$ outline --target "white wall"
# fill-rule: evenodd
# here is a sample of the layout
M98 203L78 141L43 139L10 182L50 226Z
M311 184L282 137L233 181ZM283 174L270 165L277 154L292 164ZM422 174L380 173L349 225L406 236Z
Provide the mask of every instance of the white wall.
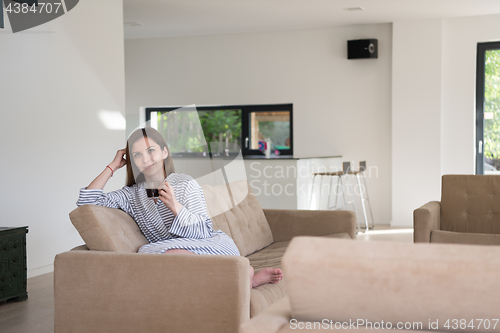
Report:
M112 131L105 128L98 118L98 113L102 110L124 112L124 67L122 1L118 0L98 1L82 1L70 12L57 19L37 28L16 34L6 31L0 32L0 92L0 124L2 190L0 194L0 225L5 226L30 226L27 238L28 264L28 277L51 271L55 255L84 243L70 222L68 215L76 206L79 188L84 187L112 160L116 151L125 144L125 130ZM123 174L117 173L106 189L113 189L123 186L124 180Z
M125 40L127 132L139 124L139 107L146 106L205 104L247 104L294 103L294 148L296 156L324 156L341 154L344 160L350 160L357 164L361 160L366 160L368 164L377 167L378 175L374 172L368 182L376 223L387 224L391 221L391 96L392 24L382 24L327 29L152 39ZM379 58L375 60L347 60L347 39L377 38L379 42Z
M429 20L427 21L411 21L397 22L393 23L392 114L392 191L393 225L411 225L413 210L420 206L430 199L434 199L440 194L441 156L441 123L440 112L441 108L442 24L441 20Z
M437 20L394 22L393 27L393 134L392 138L393 174L392 178L393 190L393 225L412 226L412 211L429 201L440 200L441 186L441 174L475 174L475 98L477 42L500 41L500 15L483 16Z

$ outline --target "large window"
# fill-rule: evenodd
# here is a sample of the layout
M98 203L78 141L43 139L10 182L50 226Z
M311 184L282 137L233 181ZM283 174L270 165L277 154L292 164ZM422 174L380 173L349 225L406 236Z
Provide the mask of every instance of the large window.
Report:
M244 156L263 156L263 142L271 142L271 156L293 156L293 104L274 104L272 105L237 105L215 106L196 106L197 114L203 131L194 132L186 128L191 123L188 118L194 115L190 112L183 113L178 107L146 107L146 121L151 121L164 130L169 147L172 153L186 153L183 149L189 141L191 147L197 147L197 142L206 141L212 154L231 153L237 153L234 143L241 148ZM188 152L194 154L198 153L196 148Z
M477 56L476 119L476 174L500 174L500 42L494 42L490 43L478 43Z

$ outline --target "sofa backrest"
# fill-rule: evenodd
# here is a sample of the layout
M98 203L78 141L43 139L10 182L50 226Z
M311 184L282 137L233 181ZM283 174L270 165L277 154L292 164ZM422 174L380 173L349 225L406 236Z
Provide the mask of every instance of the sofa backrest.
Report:
M441 213L440 228L441 230L458 232L473 233L500 234L500 176L490 175L443 175L442 180Z
M494 329L492 320L484 326L476 319L497 318L500 304L500 289L497 284L500 274L500 247L494 246L419 243L365 242L316 237L295 237L289 245L282 259L283 274L286 280L292 318L302 321L321 321L325 319L341 322L370 323L380 326L382 320L395 328L398 323L412 323L412 327L399 327L435 331L448 331L445 325L448 319L449 328L453 326L452 319L465 320L468 325L473 320L474 332L500 332L500 324ZM429 322L439 324L439 329L429 329ZM422 323L417 328L414 323Z
M211 218L214 229L219 229L232 238L238 248L241 255L246 256L267 246L273 242L272 234L267 220L260 205L250 187L248 182L242 180L223 185L212 186L208 185L202 185L207 206L208 213Z
M269 225L261 207L252 191L247 181L238 181L225 185L214 186L206 185L202 186L206 200L208 213L212 220L214 230L220 229L233 239L243 257L271 244L273 239ZM126 213L120 210L94 205L82 205L70 213L71 221L90 250L125 252L137 252L139 248L148 242L133 219Z

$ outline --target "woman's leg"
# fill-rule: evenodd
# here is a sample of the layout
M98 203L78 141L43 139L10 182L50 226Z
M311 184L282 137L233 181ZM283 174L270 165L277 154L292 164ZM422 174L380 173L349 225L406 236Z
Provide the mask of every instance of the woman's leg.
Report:
M278 268L274 268L268 267L261 269L258 273L254 274L254 268L250 265L250 274L251 288L254 288L263 284L268 283L278 283L283 277L282 271ZM166 254L192 254L196 255L197 254L187 250L181 249L171 249L164 252Z
M196 254L196 253L183 249L172 249L165 251L164 254Z

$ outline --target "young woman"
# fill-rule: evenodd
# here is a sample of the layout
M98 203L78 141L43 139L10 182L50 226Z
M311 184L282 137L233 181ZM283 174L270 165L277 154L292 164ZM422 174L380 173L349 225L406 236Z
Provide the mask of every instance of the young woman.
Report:
M130 215L136 222L149 243L141 247L138 252L143 253L233 255L240 255L239 251L232 239L220 230L213 230L212 222L208 216L202 188L193 178L187 175L175 173L168 146L161 134L153 128L137 129L130 135L125 149L119 150L111 163L90 184L87 188L81 189L77 205L92 204L121 209ZM254 274L254 269L250 266L251 288L267 283L278 283L283 277L281 269L267 267ZM126 165L127 172L126 186L119 190L103 194L103 188L114 172ZM154 200L147 197L146 190L137 185L146 181L159 181L159 198Z

